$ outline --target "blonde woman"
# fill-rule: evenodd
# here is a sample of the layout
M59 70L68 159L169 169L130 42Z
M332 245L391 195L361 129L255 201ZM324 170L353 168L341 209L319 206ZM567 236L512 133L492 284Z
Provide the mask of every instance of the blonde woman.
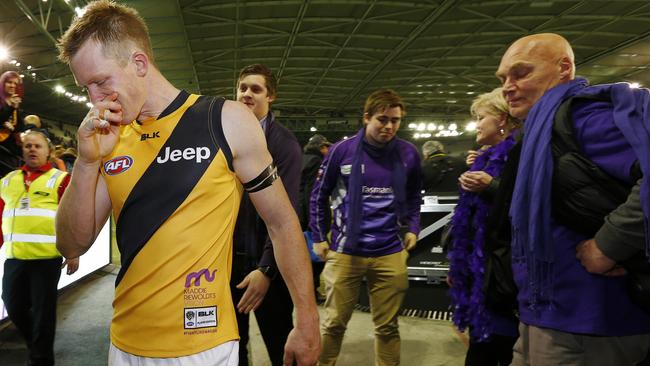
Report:
M469 170L460 176L461 197L452 218L452 244L448 254L450 265L450 294L454 311L453 320L456 326L462 331L469 327L470 341L465 365L509 365L512 358L512 348L517 338L517 319L513 310L515 305L514 299L498 305L489 302L485 284L493 267L487 265L486 258L491 258L487 233L496 230L502 223L492 221L491 212L493 207L502 203L502 199L498 194L499 178L508 160L509 153L517 141L519 122L510 115L500 87L491 92L480 95L473 102L471 110L477 121L477 129L476 142L486 148L479 150L473 161Z

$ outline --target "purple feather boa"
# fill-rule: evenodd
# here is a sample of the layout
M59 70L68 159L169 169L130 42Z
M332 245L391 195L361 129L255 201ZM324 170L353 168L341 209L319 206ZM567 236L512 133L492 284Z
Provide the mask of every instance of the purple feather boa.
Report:
M486 235L486 224L491 205L477 193L461 191L460 199L451 221L451 230L452 244L448 254L450 268L449 275L454 283L449 292L452 301L453 321L457 328L462 332L469 326L471 338L479 342L488 340L491 334L489 324L490 318L485 305L485 296L483 289L485 270L484 242ZM507 154L515 143L514 134L510 134L504 141L489 148L479 155L471 167L469 171L483 171L493 177L499 177L507 159Z

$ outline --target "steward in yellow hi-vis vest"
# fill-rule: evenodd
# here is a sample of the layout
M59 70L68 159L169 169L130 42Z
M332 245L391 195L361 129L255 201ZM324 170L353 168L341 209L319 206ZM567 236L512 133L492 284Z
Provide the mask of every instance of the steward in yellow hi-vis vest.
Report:
M116 222L116 235L121 257L122 267L117 278L111 334L111 342L122 351L145 357L178 357L202 352L225 342L238 339L237 324L229 285L232 256L232 238L243 187L232 170L230 153L221 128L221 108L224 100L189 94L182 91L157 119L121 126L118 145L102 162L101 173L107 185Z
M54 221L58 204L58 196L57 191L67 173L52 168L45 172L31 183L27 192L24 180L24 170L17 170L10 173L1 181L0 196L5 204L2 216L2 227L4 252L6 257L26 260L56 258L61 257L56 248L56 237L54 225Z
M22 148L25 165L19 169L11 172L0 180L0 193L2 212L3 251L6 257L2 283L2 299L6 307L8 315L24 337L28 346L28 364L39 365L54 365L54 354L53 350L56 322L57 285L61 274L62 258L56 247L55 218L61 197L70 180L70 176L66 173L53 168L48 159L51 150L49 139L46 132L42 130L30 130L24 134ZM67 262L69 274L75 273L78 265L78 258Z

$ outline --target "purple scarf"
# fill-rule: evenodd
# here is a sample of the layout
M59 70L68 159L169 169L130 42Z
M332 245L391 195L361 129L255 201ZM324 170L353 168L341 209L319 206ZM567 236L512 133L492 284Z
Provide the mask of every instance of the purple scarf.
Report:
M550 221L551 217L549 200L551 196L551 184L553 165L550 140L555 114L562 101L581 92L588 84L585 79L578 78L567 83L558 85L547 91L535 104L528 114L524 124L525 133L523 138L522 149L510 212L513 229L512 253L514 262L525 261L528 269L531 294L530 305L534 308L540 299L552 300L552 276L554 253Z
M346 246L352 249L356 248L359 239L362 216L362 198L363 174L362 169L363 151L371 158L375 160L390 159L393 167L392 184L397 215L400 220L406 216L406 193L405 189L406 181L404 166L399 152L398 143L399 138L395 137L384 146L380 147L372 145L365 140L365 126L352 138L356 144L352 161L352 166L347 189L349 198L348 218L346 228Z
M484 244L486 235L486 227L487 219L491 206L481 195L473 192L461 191L460 200L454 211L451 229L452 245L448 253L450 267L449 272L453 285L449 292L451 297L453 310L453 321L459 330L463 331L469 326L472 338L480 342L488 340L490 335L489 320L485 304L485 295L483 291L485 268ZM515 133L511 133L504 141L487 149L478 156L469 171L483 171L495 178L499 176L507 160L507 154L515 143Z

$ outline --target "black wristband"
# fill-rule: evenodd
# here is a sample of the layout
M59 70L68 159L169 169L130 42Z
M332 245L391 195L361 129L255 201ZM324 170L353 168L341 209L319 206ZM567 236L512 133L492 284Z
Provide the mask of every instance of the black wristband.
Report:
M267 277L272 280L275 279L278 273L278 270L275 268L271 266L261 266L257 269L261 272Z

